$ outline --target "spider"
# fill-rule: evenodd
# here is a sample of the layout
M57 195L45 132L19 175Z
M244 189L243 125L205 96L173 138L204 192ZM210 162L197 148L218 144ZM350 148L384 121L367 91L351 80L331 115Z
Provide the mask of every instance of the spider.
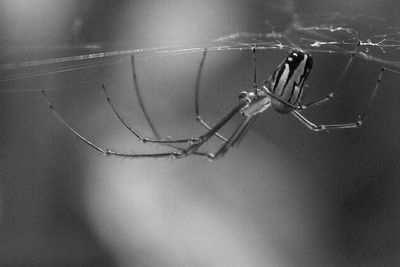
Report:
M302 104L304 93L305 83L312 69L313 61L312 55L298 49L291 51L287 57L279 64L271 76L259 88L257 84L256 69L256 48L252 47L253 57L253 84L251 89L243 91L238 95L238 99L230 111L213 126L206 123L201 117L198 104L201 74L203 69L207 53L205 48L198 70L194 91L195 113L196 119L207 131L197 137L181 139L169 139L161 138L150 119L143 103L138 84L136 75L134 55L131 56L131 64L134 88L140 106L149 126L154 134L154 138L143 137L130 125L126 122L117 110L108 95L105 85L102 85L102 90L109 105L118 119L131 133L144 143L153 143L162 144L174 148L172 152L152 153L143 154L137 153L125 153L107 149L96 144L84 137L68 123L61 116L50 101L45 91L41 90L53 115L60 122L74 135L93 149L107 156L114 156L126 158L181 158L191 155L197 155L212 160L220 158L231 148L239 144L259 114L271 107L274 111L284 114L291 114L310 130L315 131L325 131L339 129L351 129L360 127L370 106L377 92L384 71L391 69L382 68L370 97L365 108L354 122L337 124L315 124L302 115L301 111L314 106L327 102L333 98L337 92L337 86L345 75L354 58L360 43L358 43L357 47L351 55L328 95L320 99L306 104ZM231 135L227 138L218 133L237 113L243 118ZM220 148L214 153L199 152L199 148L214 136L223 142ZM177 144L186 144L183 148Z

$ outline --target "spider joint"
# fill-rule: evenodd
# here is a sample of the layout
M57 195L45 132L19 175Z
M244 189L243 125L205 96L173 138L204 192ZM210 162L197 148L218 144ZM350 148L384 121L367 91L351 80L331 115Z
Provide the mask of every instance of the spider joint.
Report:
M200 139L198 138L191 138L189 142L192 144L200 141Z
M178 152L175 152L171 153L170 157L173 159L175 159L179 158L180 154Z
M212 160L213 162L216 158L214 154L208 154L210 155L206 155L208 156L206 157L208 161L212 162Z
M310 129L313 131L318 132L323 131L327 131L326 127L323 125L315 125Z

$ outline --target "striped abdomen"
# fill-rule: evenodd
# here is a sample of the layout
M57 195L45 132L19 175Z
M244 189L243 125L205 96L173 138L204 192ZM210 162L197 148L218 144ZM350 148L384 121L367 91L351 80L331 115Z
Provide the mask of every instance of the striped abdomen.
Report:
M298 50L291 52L288 56L278 67L266 83L266 85L269 91L279 99L271 97L271 103L274 110L280 113L288 113L294 109L278 99L283 100L293 105L298 105L302 98L304 84L311 70L313 62L311 55Z

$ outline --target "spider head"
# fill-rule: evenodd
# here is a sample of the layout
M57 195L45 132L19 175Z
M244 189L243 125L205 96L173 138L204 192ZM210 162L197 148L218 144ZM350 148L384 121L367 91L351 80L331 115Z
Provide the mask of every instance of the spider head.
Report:
M249 102L249 103L253 101L253 100L257 98L257 96L254 92L249 90L250 91L244 91L240 92L240 94L238 96L238 100L242 100L243 99Z

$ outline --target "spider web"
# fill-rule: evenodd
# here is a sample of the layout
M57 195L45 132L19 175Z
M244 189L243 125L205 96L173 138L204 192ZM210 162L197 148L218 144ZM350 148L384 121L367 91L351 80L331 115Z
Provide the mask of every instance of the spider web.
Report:
M353 53L358 45L356 56L366 60L376 62L397 71L400 69L400 27L391 25L386 18L362 14L350 16L339 13L299 13L292 16L289 23L282 30L282 25L266 21L261 25L248 31L241 31L224 34L207 40L197 41L193 44L189 43L158 47L107 51L96 53L89 53L72 56L8 63L0 65L0 84L31 78L52 75L58 73L69 72L128 62L132 54L140 60L156 57L162 57L196 53L201 53L206 49L210 51L220 51L247 50L255 47L259 50L285 50L300 49L313 53L335 53L346 54ZM38 89L19 89L2 86L1 92L29 91ZM101 49L102 45L90 44L82 47L89 51Z

